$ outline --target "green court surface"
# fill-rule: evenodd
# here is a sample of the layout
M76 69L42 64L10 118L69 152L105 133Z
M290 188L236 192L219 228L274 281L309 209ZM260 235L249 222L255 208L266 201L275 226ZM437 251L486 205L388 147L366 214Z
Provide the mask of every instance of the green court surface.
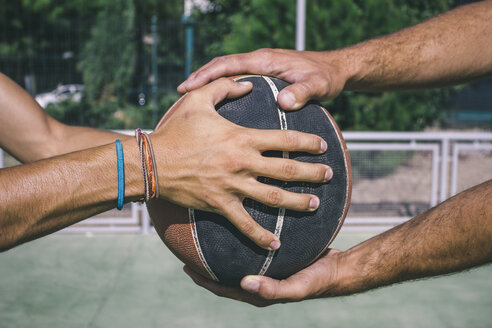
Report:
M156 234L146 235L65 235L57 234L15 248L0 255L0 327L234 327L492 327L492 265L455 275L401 284L354 296L330 299L312 300L291 304L282 304L264 308L256 308L247 304L218 297L195 285L182 271L182 265L164 246ZM334 247L345 249L369 237L363 234L341 234L334 243Z

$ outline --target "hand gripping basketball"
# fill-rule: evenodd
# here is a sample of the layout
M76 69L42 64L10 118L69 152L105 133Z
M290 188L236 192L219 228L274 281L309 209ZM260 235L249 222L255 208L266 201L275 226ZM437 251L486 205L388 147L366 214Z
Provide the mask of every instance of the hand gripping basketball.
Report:
M288 151L298 151L320 154L326 150L326 144L320 137L295 131L256 130L239 126L221 117L215 110L215 106L225 98L232 98L241 96L251 91L251 83L242 84L226 79L220 79L212 83L185 95L171 108L158 125L151 137L155 150L159 176L159 186L161 197L187 208L193 208L216 213L226 217L243 233L255 243L263 248L276 249L279 245L277 236L261 227L243 207L243 200L249 198L274 207L288 208L298 211L313 211L318 207L319 199L314 195L292 192L260 182L256 179L260 176L289 181L325 182L331 178L331 170L327 165L306 163L288 159L264 157L262 153L269 150ZM169 203L160 200L149 203L154 224L158 228L172 223L173 215Z
M170 188L169 199L185 208L166 201L151 201L148 205L149 213L160 236L173 253L195 271L211 279L229 284L238 284L242 277L249 274L267 275L279 279L289 276L307 266L324 252L338 231L347 212L351 189L348 153L341 134L332 117L319 104L308 104L301 111L285 112L277 105L277 94L289 84L284 81L262 76L247 76L238 78L245 85L234 90L234 82L222 79L186 95L175 105L161 123L158 132L179 131L180 146L162 153L179 153L190 148L172 171L179 172L164 178L163 188ZM257 244L270 250L261 249L246 238L244 233ZM207 104L202 101L207 94L212 100ZM236 99L222 100L226 96L241 96ZM326 148L322 140L328 142L329 153L323 152ZM283 246L275 252L279 245L278 238ZM252 91L249 82L254 84Z
M310 99L327 100L334 98L342 91L348 79L355 74L353 67L347 56L338 51L326 52L299 51L283 49L260 49L253 52L229 55L215 58L211 61L190 75L178 88L178 92L182 93L193 90L220 77L246 73L266 75L271 75L292 83L284 88L278 95L278 102L284 110L297 110L306 104Z

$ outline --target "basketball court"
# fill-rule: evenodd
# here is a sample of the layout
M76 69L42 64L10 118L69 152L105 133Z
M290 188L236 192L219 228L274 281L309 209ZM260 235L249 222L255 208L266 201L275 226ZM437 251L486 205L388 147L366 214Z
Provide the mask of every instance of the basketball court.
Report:
M80 222L62 231L22 245L0 254L0 328L55 327L245 327L378 327L492 327L492 264L452 275L402 283L352 296L311 300L261 308L217 296L196 285L182 270L183 264L172 254L159 237L144 205L128 204L120 212L112 210ZM490 179L492 163L492 134L488 131L435 131L431 129L420 132L404 132L344 131L352 163L353 188L351 206L343 228L330 247L346 250L370 237L406 221L465 189ZM203 52L216 38L224 39L222 33L209 36L198 32L212 22L204 21L201 26L192 16L193 6L207 14L208 0L184 0L182 16L174 22L153 16L137 22L134 28L138 41L139 72L134 73L138 83L128 90L124 100L139 110L147 108L154 127L158 117L158 105L166 109L172 103L174 88L194 69L194 65L206 62ZM97 25L97 20L88 20L81 16L45 40L52 40L56 56L41 48L28 49L31 55L22 57L14 50L10 56L1 55L0 70L22 82L32 95L51 94L65 84L73 86L80 74L75 68L83 47L77 44L90 38L88 27ZM306 49L306 0L296 0L295 49ZM45 44L35 38L39 33L35 14L30 14L26 28L33 44ZM8 44L10 33L20 40L25 38L22 30L3 23L4 32L0 43ZM20 164L0 148L0 168ZM173 56L182 57L183 64L174 65ZM179 55L169 52L167 48L180 50ZM41 90L59 86L47 94ZM40 31L50 31L43 22ZM8 22L8 11L4 11L4 21ZM133 134L133 130L119 130L123 133ZM109 34L103 45L115 36ZM24 18L22 11L14 14ZM490 120L479 126L489 126Z
M330 299L311 300L292 304L282 304L261 308L218 297L195 285L182 270L182 264L167 249L156 234L100 235L78 235L56 234L18 247L3 254L0 264L0 326L4 328L15 327L259 327L490 327L492 302L492 265L453 275L406 283L353 296ZM372 235L365 233L353 233L341 232L332 247L346 249Z

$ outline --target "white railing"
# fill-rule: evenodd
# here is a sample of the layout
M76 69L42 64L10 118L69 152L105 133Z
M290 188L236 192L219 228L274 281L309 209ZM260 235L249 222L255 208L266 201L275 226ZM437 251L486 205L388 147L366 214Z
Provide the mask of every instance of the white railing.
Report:
M428 185L428 198L425 203L428 208L434 206L460 191L458 187L460 154L472 151L485 152L486 160L492 160L492 133L446 132L344 132L344 137L351 153L359 151L381 151L389 153L401 151L426 153L431 156L430 165L425 168L430 178ZM115 232L132 233L146 233L154 231L144 205L133 203L125 205L124 210L120 212L113 210L85 220L61 231L67 233L111 233ZM350 211L342 231L379 231L388 229L409 219L410 215L354 215ZM490 169L476 179L484 181L492 178L492 164ZM354 178L354 187L353 200L357 200L357 186L359 181ZM0 148L0 168L4 166L5 155ZM132 135L133 131L118 131ZM407 186L401 186L402 190Z
M492 133L488 132L345 132L344 135L349 151L360 150L385 150L392 151L417 150L430 151L432 155L431 175L429 207L434 206L457 193L457 182L459 174L458 167L460 150L470 149L492 151ZM376 231L386 230L411 218L407 216L352 217L349 213L342 230L347 231ZM481 182L492 178L492 163L489 171L480 178ZM451 176L449 172L451 164Z

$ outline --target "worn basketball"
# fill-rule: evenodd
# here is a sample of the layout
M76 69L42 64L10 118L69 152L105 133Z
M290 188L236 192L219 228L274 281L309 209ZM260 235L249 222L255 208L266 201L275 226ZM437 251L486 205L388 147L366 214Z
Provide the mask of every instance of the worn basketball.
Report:
M329 165L333 171L332 180L326 183L285 182L263 177L258 178L261 182L279 187L297 193L308 193L317 195L320 200L320 207L315 212L299 212L281 208L273 208L250 199L245 199L243 205L248 212L260 225L279 236L282 245L278 251L268 251L257 246L232 225L226 218L214 213L184 208L163 200L155 199L148 202L147 207L157 232L163 241L176 256L195 271L208 278L227 284L238 285L244 275L255 274L265 275L278 279L286 278L304 268L317 259L328 247L340 229L349 207L351 192L351 170L348 152L341 133L335 122L328 112L316 102L310 102L299 111L283 111L277 104L277 94L289 83L275 78L262 76L243 76L235 79L239 81L249 81L253 83L253 90L246 95L236 99L226 100L215 107L220 115L236 124L249 128L295 130L318 135L328 143L328 149L324 154L316 155L300 152L268 151L263 156L282 157L313 163L323 163Z

